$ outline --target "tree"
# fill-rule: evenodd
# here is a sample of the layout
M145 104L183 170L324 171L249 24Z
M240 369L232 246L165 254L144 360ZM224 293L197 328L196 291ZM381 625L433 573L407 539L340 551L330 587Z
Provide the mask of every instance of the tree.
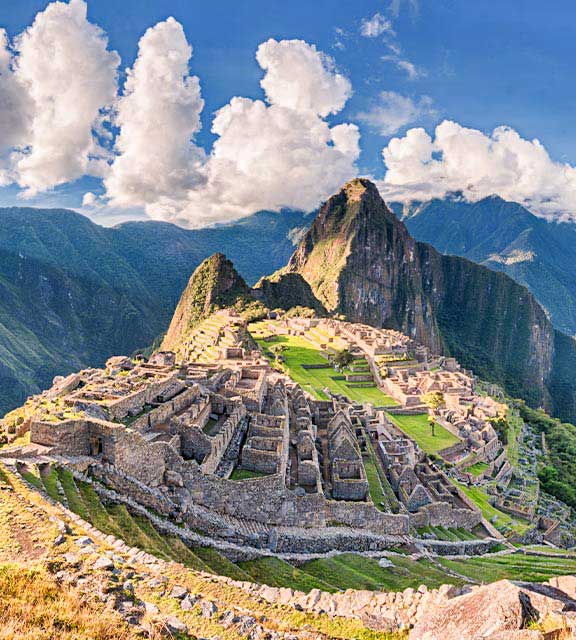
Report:
M435 431L436 419L439 409L445 405L444 393L438 391L434 391L426 394L422 397L422 401L427 405L429 412L428 418L433 438L435 435Z
M282 353L284 353L287 349L286 345L282 344L275 344L270 347L270 351L274 356L276 364L277 362L279 364Z
M347 349L339 351L335 354L333 358L334 364L338 366L341 369L346 367L353 361L354 357L352 353Z

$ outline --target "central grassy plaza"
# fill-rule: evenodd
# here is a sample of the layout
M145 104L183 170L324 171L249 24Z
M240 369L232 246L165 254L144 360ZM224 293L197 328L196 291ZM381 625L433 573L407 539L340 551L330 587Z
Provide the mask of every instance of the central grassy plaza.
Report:
M271 349L274 345L282 345L284 349L281 354L282 364L287 374L306 391L319 400L325 400L329 398L323 389L328 389L335 394L341 394L356 402L369 402L378 407L393 406L397 403L374 385L367 387L354 387L346 381L344 373L336 371L314 343L301 336L283 335L272 335L260 338L256 332L252 335L262 350L269 359L273 361L275 356ZM311 366L323 368L307 368Z

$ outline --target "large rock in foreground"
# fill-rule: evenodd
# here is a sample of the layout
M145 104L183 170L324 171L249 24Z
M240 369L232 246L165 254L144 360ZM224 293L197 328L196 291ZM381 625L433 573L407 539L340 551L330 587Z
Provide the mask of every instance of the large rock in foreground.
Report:
M525 629L533 621L537 621L566 612L576 611L576 601L559 589L548 584L521 583L504 580L476 589L472 593L455 598L446 604L430 610L424 613L409 635L409 640L475 640L506 637L503 633Z

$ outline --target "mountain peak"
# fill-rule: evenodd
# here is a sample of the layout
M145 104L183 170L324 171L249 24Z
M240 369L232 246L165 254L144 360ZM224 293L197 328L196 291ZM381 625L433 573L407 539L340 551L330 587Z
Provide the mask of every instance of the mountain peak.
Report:
M232 307L239 304L244 305L253 301L251 291L247 284L234 267L233 263L222 253L215 253L203 261L193 273L181 297L162 345L162 349L176 351L186 334L216 310L227 307Z
M368 194L376 194L379 196L378 190L375 184L366 178L355 178L344 185L342 189L346 194L349 201L359 201Z

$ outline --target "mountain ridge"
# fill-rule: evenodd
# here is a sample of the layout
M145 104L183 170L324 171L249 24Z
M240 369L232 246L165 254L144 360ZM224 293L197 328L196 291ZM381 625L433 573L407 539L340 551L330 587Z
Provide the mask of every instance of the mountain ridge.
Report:
M430 243L442 253L461 256L491 269L506 273L518 282L527 286L550 315L555 327L571 335L576 334L576 224L550 222L534 215L519 204L505 201L496 195L476 202L468 202L462 199L431 200L404 212L403 220L416 239Z

